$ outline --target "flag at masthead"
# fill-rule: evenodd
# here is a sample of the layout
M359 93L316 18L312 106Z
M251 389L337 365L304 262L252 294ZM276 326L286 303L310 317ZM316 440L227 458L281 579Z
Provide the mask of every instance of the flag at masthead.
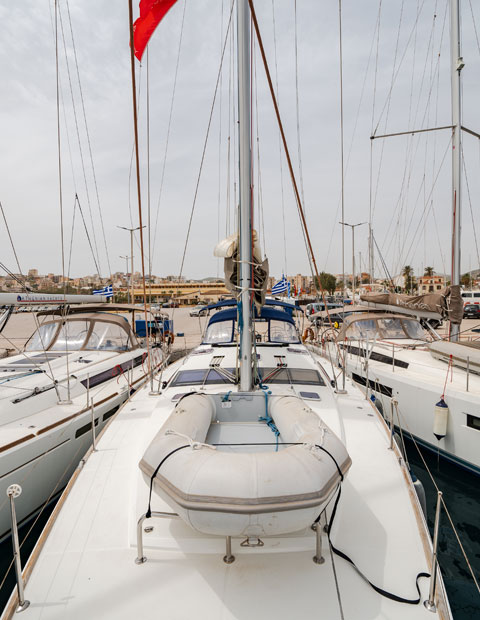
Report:
M140 61L151 36L160 22L169 10L178 0L140 0L139 7L140 11L140 15L133 25L134 35L134 49L135 57Z

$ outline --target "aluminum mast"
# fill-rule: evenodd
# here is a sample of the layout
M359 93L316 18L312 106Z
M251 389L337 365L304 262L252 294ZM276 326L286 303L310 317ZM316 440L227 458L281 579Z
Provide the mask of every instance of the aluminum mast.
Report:
M240 281L240 302L239 313L240 337L240 391L249 391L253 389L252 374L252 306L251 302L252 288L252 207L251 180L251 140L250 54L250 12L248 6L248 0L238 0L237 7L238 73L239 142L239 194L240 200L239 217Z
M459 285L461 276L461 146L461 84L460 73L465 64L461 55L460 40L459 0L451 0L450 9L451 49L451 88L453 133L452 138L452 264L451 285ZM459 324L451 324L450 331L450 340L458 341L460 328Z

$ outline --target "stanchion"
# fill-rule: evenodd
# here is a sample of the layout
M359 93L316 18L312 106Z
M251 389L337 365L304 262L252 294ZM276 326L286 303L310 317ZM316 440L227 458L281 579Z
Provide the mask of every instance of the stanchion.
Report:
M14 561L17 585L18 599L18 606L16 610L17 613L23 611L30 605L29 601L25 599L20 554L20 548L18 536L18 531L15 508L15 498L19 497L22 491L21 485L13 484L7 488L7 495L10 501L11 518L12 530L11 528L12 538L12 542L14 557Z

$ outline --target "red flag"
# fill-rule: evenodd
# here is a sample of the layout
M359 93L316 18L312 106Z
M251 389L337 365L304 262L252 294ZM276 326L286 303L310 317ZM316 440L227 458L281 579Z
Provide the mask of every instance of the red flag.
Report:
M177 0L140 0L139 8L140 10L140 16L133 25L134 55L140 61L151 36L162 19Z

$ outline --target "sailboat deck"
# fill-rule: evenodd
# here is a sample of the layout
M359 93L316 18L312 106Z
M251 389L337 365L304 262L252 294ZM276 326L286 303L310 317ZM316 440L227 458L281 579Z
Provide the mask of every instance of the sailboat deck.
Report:
M31 605L23 614L26 619L78 619L90 616L106 618L219 618L308 618L320 615L325 618L431 618L424 605L407 605L380 597L345 560L331 554L325 534L323 540L324 565L314 564L315 534L311 530L265 539L263 548L241 548L239 538L231 541L236 561L231 565L224 564L225 539L198 534L181 521L153 518L143 524L153 526L153 532L143 534L147 562L136 566L136 524L148 505L148 489L137 465L148 443L171 411L171 397L177 388L167 388L163 396L149 396L149 387L144 387L132 402L126 404L99 441L96 452L91 453L70 492L34 566L25 590ZM332 535L332 544L349 555L374 584L406 598L416 598L415 579L418 572L428 572L430 545L414 489L409 483L406 469L398 467L399 452L390 450L384 422L371 406L347 380L348 395L335 397L327 386L322 391L321 417L344 441L354 463L344 483ZM171 510L160 498L154 495L152 510ZM429 580L420 579L421 601L427 598ZM440 608L438 618L448 617L448 611ZM342 408L342 420L338 419L337 401Z

